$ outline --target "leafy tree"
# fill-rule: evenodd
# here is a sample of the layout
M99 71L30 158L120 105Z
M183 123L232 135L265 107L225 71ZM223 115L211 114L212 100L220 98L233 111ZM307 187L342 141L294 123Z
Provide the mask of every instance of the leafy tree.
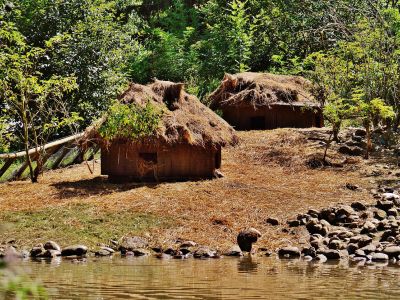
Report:
M25 43L25 39L16 29L13 23L2 21L0 28L0 99L6 110L6 116L1 117L9 124L13 124L14 135L23 143L29 168L31 181L36 182L42 168L42 161L44 154L44 145L51 136L61 128L71 124L80 119L67 108L62 100L64 93L73 91L77 87L75 77L62 77L54 75L47 79L42 79L42 74L38 71L41 59L52 49L53 45L50 40L45 48L31 47ZM36 148L37 164L35 171L28 151L32 147Z

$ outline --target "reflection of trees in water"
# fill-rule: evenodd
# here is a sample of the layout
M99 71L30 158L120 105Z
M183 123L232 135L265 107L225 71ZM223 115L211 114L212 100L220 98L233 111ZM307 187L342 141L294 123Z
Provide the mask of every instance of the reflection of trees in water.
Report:
M245 256L239 259L238 264L238 272L241 273L257 273L259 262L250 255L246 256Z

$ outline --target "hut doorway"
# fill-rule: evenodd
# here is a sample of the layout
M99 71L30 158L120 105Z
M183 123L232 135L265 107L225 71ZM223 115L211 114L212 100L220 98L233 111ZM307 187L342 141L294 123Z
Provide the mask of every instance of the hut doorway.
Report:
M253 130L262 130L266 129L265 122L265 117L263 116L259 116L255 117L251 117L250 120L250 128Z
M143 180L156 181L158 180L157 171L158 157L156 152L141 152L143 153L139 153L138 166L137 171L138 169L139 177Z

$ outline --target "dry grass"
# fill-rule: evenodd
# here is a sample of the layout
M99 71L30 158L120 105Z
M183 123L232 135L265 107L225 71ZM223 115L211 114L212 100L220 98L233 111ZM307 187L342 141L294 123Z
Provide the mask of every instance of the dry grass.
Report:
M237 147L223 150L223 171L225 178L209 181L170 183L164 183L156 185L110 185L105 178L99 176L99 163L97 165L95 174L91 175L84 164L62 170L48 172L37 184L33 185L27 182L17 182L1 185L0 194L0 222L6 220L5 215L9 216L11 211L24 216L24 220L39 211L45 214L46 210L70 210L72 205L88 205L97 211L95 217L104 216L108 218L127 218L126 212L142 216L150 216L163 220L174 220L167 226L149 226L141 230L142 234L149 234L156 244L172 244L177 238L190 239L199 243L221 248L228 248L234 243L239 230L249 226L256 227L264 234L258 245L274 249L281 245L289 243L298 244L302 239L304 232L297 230L291 234L282 232L283 226L272 227L264 223L267 217L276 217L283 221L305 212L310 208L320 208L340 203L349 203L356 200L368 202L374 201L366 190L376 186L366 174L369 166L362 161L340 169L309 169L304 165L309 156L323 151L318 141L308 141L306 137L311 135L316 136L323 131L316 131L280 129L272 131L240 132L241 144ZM41 237L48 237L49 229L39 223L30 222L31 230L36 234L30 238L25 232L15 230L7 232L2 239L16 238L20 243L30 245L38 242ZM131 226L125 222L113 222L113 235L135 233L133 220ZM63 233L66 227L59 226L59 241L64 245L79 241ZM347 182L364 187L363 191L356 192L343 188ZM95 224L97 232L110 222ZM57 232L57 224L53 225L51 232ZM106 237L102 234L100 242L106 242ZM66 214L65 218L72 218L70 214ZM86 218L84 213L80 218ZM73 224L70 230L74 230Z

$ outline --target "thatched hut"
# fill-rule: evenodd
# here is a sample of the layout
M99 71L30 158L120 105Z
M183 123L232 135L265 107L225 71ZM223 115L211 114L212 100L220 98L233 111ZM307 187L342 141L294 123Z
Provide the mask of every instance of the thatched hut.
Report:
M101 126L107 122L107 115L86 131L86 140L95 139L101 144L101 174L109 176L109 180L116 182L137 181L167 181L211 178L215 176L217 171L221 166L221 148L228 145L234 146L239 142L232 127L210 109L201 103L196 97L185 92L183 84L179 84L157 80L153 83L148 85L132 84L120 97L119 101L125 105L134 104L140 107L150 104L162 112L156 129L150 135L141 137L135 140L131 140L124 137L118 137L108 140L101 136Z
M224 119L236 129L241 130L249 130L270 129L288 127L298 128L317 127L323 127L323 117L320 105L315 101L310 92L310 83L303 77L278 75L263 73L255 73L247 72L234 75L226 74L221 84L210 96L211 104L211 108L221 110Z

